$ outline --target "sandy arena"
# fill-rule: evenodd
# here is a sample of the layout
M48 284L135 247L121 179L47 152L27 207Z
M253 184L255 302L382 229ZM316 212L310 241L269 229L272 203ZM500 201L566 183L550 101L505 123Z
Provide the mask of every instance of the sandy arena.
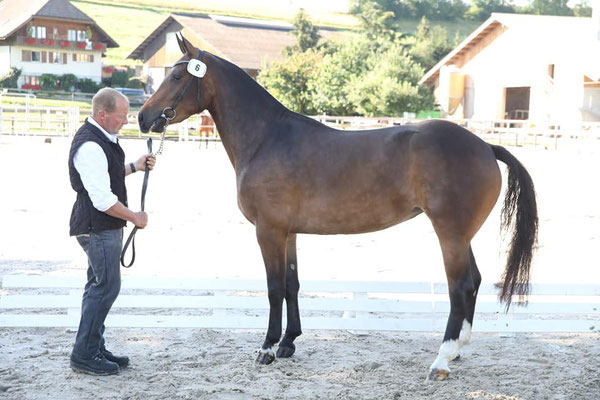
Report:
M129 354L132 365L114 377L96 377L72 373L67 361L76 331L62 328L0 328L0 398L13 399L378 399L600 399L600 334L521 334L507 338L477 332L476 319L472 344L466 348L461 359L453 363L450 378L444 382L429 382L424 379L441 343L442 334L376 332L360 337L344 331L307 331L296 341L297 351L292 359L278 360L271 366L257 366L253 361L266 330L152 329L106 328L107 345L112 351ZM187 278L210 277L264 279L265 273L253 228L237 209L233 170L221 144L167 143L150 180L146 204L149 215L148 228L138 233L136 263L132 269L122 271L124 276ZM85 274L86 258L74 239L68 237L68 219L75 196L68 182L67 157L70 139L54 137L49 145L41 138L0 136L0 277L10 274L54 275ZM600 234L600 156L588 149L550 150L523 148L508 148L529 168L539 197L540 241L532 272L533 282L600 284ZM317 279L396 281L445 281L438 241L425 215L392 228L371 234L347 236L299 236L298 245L300 280ZM505 264L499 233L499 207L496 208L473 241L473 249L485 284L497 281ZM127 179L131 207L138 210L142 173ZM130 161L145 152L144 140L121 141Z

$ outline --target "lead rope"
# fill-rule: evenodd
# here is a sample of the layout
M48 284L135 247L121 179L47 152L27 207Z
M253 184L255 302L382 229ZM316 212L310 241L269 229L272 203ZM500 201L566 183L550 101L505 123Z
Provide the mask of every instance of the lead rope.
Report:
M197 76L192 75L179 95L176 99L172 107L166 107L163 111L160 117L165 120L161 136L161 140L158 151L154 155L162 155L166 132L170 121L174 119L176 115L175 109L195 77L197 78L197 99L200 104L200 86L199 77ZM120 260L122 266L128 268L132 266L135 260L135 235L139 227L135 226L129 236L122 250ZM141 198L141 211L145 211L145 198L150 170L148 165L146 165ZM130 263L126 265L124 260L127 249L130 243L132 244L132 257ZM148 153L152 153L152 139L148 137ZM197 59L201 61L203 53L201 50ZM184 60L173 65L176 65L189 62L189 60Z
M122 250L120 260L122 267L128 268L132 266L135 260L135 235L138 229L135 225L127 240ZM141 199L141 211L145 211L145 198L147 189L150 170L149 166L146 164L145 170L142 188ZM131 242L132 246L132 256L129 264L125 265L125 255L128 247ZM152 153L152 139L148 137L147 141L148 151L149 154ZM160 150L162 150L162 142L161 140ZM163 140L164 138L164 130L163 132Z

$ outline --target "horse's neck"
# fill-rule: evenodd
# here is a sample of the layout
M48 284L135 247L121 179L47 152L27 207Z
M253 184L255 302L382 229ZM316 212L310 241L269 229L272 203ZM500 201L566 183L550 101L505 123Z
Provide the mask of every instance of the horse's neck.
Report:
M240 172L251 159L269 135L274 134L277 130L274 125L287 110L276 101L262 88L248 79L236 75L244 72L233 70L223 74L219 80L219 84L215 86L215 96L212 103L209 107L209 111L213 117L224 146L236 172Z

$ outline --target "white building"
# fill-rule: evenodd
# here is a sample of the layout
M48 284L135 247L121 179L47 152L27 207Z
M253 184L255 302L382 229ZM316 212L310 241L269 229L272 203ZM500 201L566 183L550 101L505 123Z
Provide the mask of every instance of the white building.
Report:
M523 119L538 122L556 122L562 125L574 124L586 121L600 121L600 12L595 8L593 18L585 18L508 14L494 14L465 40L427 73L420 82L434 88L436 98L445 116L480 120Z
M5 75L14 67L22 70L18 83L21 88L37 89L41 83L39 79L42 74L73 74L80 79L87 78L99 83L101 79L102 65L102 57L107 47L118 47L117 43L88 16L71 4L69 0L2 0L0 4L0 77Z

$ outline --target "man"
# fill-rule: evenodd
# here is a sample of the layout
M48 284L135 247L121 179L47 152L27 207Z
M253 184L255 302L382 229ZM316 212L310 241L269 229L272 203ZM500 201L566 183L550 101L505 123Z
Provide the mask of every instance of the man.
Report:
M133 212L127 206L125 176L145 169L146 165L153 169L156 158L151 154L142 155L136 162L125 164L125 155L117 140L117 134L127 122L129 103L125 96L111 88L103 88L92 98L92 114L74 136L69 155L69 172L71 184L77 195L70 219L70 235L75 237L88 256L87 282L83 295L81 319L70 361L71 368L76 371L99 375L115 374L129 363L129 357L114 355L106 349L103 336L105 319L120 290L121 281L119 264L123 238L123 228L128 220L141 229L146 226L148 218L146 212Z

